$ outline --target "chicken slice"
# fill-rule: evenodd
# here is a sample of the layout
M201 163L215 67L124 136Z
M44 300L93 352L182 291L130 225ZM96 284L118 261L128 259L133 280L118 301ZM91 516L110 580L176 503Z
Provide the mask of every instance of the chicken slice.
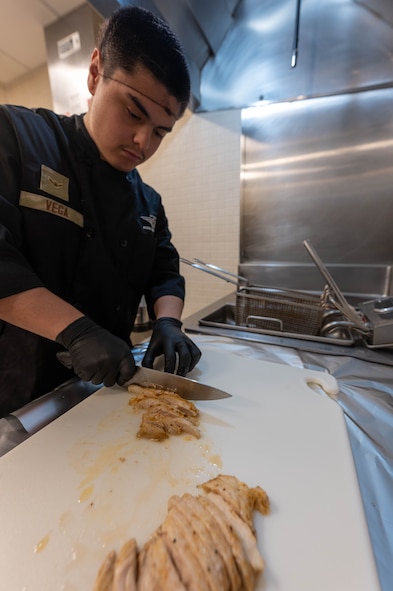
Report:
M179 435L183 433L188 433L197 438L200 438L200 433L197 427L185 417L179 416L175 413L168 411L163 412L159 410L150 409L152 410L142 416L141 424L137 436L143 438L156 439L160 440L168 438L171 435Z
M232 575L234 580L238 580L237 586L232 586L233 590L240 591L253 591L256 578L255 573L244 550L241 542L236 533L228 522L224 513L208 496L201 496L199 499L201 503L211 515L217 526L221 531L227 542L232 554L233 566L234 567Z
M230 543L217 522L217 518L209 511L204 498L200 496L196 497L189 495L184 495L187 510L194 519L200 521L204 524L210 535L216 551L221 557L227 573L228 579L228 589L240 589L242 580L236 564Z
M164 403L185 415L195 417L199 416L199 411L195 405L192 402L185 399L178 394L172 391L155 388L151 388L140 386L136 384L131 384L128 388L129 392L137 394L130 399L129 404L142 409L150 407L157 400Z
M220 495L240 518L247 523L252 530L255 531L253 525L253 512L254 508L258 509L262 514L268 514L270 506L268 497L265 491L261 487L250 488L243 482L239 480L234 476L220 474L215 478L198 486L206 492L211 492Z
M177 571L187 591L212 591L206 580L206 575L198 555L199 549L195 542L195 537L192 532L191 529L178 513L171 508L168 513L161 527L161 530L164 536L165 543Z
M114 566L114 573L111 591L136 591L137 563L137 545L135 539L131 539L124 543L117 556Z
M264 569L264 562L257 545L257 540L251 528L238 516L221 496L214 493L208 493L207 496L224 514L227 522L236 534L242 545L248 560L257 575Z
M201 519L201 513L207 512L193 495L186 494L181 497L175 496L170 497L169 509L179 513L179 518L183 519L192 532L194 539L194 545L205 573L207 584L213 591L224 591L228 589L229 579L225 564L217 546L214 542L211 533L205 524L206 520Z
M270 500L265 490L259 486L257 486L249 489L249 501L253 508L263 515L268 515L270 512Z
M157 400L150 406L145 410L145 414L148 415L154 416L156 415L164 417L181 419L192 425L199 425L199 418L186 415L177 409L159 400Z
M261 487L250 488L233 476L221 475L199 486L204 493L197 496L186 493L180 497L175 495L169 499L167 516L139 553L134 539L125 543L117 556L114 551L107 555L98 573L93 591L254 591L258 576L263 571L264 562L259 550L252 520L254 508L265 514L269 512L269 498Z
M129 402L136 412L141 411L143 412L141 424L137 436L141 438L146 438L160 441L167 438L171 435L179 435L182 433L188 433L197 438L201 436L198 428L199 420L199 412L196 406L191 402L184 399L176 393L169 391L151 387L144 387L137 384L131 384L128 388L129 391L135 394Z
M165 416L173 416L185 419L192 424L197 425L199 424L199 416L192 416L182 412L181 410L159 399L153 399L149 398L143 404L139 405L135 408L135 411L143 410L144 414L150 415L151 414L161 414Z
M149 439L157 441L161 441L168 438L168 434L166 430L165 425L162 421L157 421L152 417L145 413L142 418L141 424L138 432L136 437L142 438Z
M116 559L116 551L112 551L108 553L100 567L97 576L93 589L93 591L112 591L112 587L114 572L114 567Z
M183 584L168 552L168 550L160 530L158 530L149 541L145 544L138 557L138 569L139 573L137 591L188 591Z

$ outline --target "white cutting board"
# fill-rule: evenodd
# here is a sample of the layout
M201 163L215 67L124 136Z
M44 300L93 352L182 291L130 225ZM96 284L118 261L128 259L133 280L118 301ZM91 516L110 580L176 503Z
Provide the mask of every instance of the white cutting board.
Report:
M336 402L309 387L308 383L317 383L333 396L337 389L336 379L324 373L240 357L201 346L204 355L191 377L231 392L232 399L196 403L201 412L202 438L198 441L186 436L159 443L135 439L141 416L134 415L128 403L129 394L121 388L102 389L0 459L0 591L90 591L98 569L108 550L118 549L126 539L134 536L141 545L165 517L167 500L172 493L195 492L197 484L221 472L235 475L250 486L261 485L271 498L271 515L255 519L260 549L267 566L258 583L258 591L378 591L379 586L342 411Z

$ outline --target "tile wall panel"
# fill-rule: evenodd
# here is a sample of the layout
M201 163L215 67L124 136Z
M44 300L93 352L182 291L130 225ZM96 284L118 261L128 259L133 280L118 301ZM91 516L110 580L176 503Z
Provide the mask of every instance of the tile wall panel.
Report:
M181 256L188 259L197 258L236 273L239 259L240 191L240 152L241 110L228 110L204 114L192 114L188 112L176 125L173 133L166 137L161 147L151 160L138 168L143 178L161 194L175 244ZM235 286L183 264L181 270L186 279L187 293L183 318L237 289Z

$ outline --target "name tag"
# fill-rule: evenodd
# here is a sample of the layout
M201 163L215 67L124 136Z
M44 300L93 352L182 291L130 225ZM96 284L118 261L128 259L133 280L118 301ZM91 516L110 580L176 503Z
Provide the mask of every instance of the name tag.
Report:
M24 191L21 191L20 195L19 204L24 207L41 211L63 218L83 228L84 218L82 214L71 208L68 205L59 203L54 200L44 196Z

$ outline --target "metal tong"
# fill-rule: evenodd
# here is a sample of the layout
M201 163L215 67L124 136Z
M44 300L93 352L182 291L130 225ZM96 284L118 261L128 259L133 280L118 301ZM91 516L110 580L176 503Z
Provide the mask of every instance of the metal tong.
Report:
M249 286L249 282L247 278L241 276L228 271L221 268L215 265L203 262L199 259L195 258L191 261L180 256L180 261L195 268L210 274L229 283L239 286L239 282L243 282L245 286Z
M365 334L370 334L372 327L370 323L363 320L356 310L348 303L337 284L312 246L309 241L305 240L303 243L310 256L327 283L328 289L325 288L325 296L330 302L334 306L361 332Z

